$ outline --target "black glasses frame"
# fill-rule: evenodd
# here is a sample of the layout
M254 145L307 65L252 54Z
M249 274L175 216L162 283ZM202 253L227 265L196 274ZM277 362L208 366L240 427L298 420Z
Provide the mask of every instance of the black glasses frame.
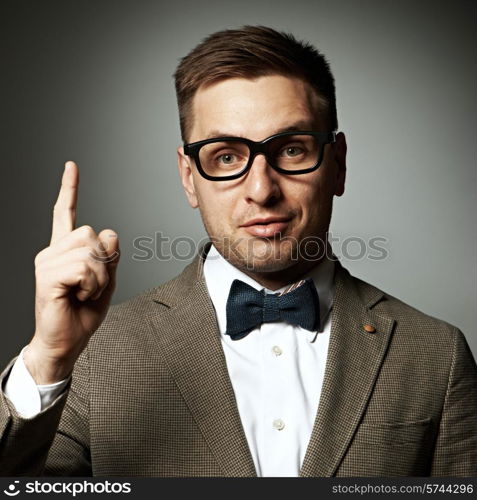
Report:
M239 137L220 137L203 140L192 143L184 144L184 154L193 158L200 174L205 178L211 181L220 181L237 179L242 176L250 169L256 155L260 153L264 155L269 165L275 170L286 175L297 175L311 172L317 169L321 165L324 154L324 145L336 142L336 132L297 131L291 131L273 135L259 142ZM283 169L273 164L269 157L269 144L273 139L293 135L309 135L318 138L320 147L319 157L317 163L312 167L304 169L291 171ZM250 153L248 161L244 168L239 172L230 176L217 177L211 176L205 172L200 163L199 152L203 145L224 141L231 142L240 142L248 146Z

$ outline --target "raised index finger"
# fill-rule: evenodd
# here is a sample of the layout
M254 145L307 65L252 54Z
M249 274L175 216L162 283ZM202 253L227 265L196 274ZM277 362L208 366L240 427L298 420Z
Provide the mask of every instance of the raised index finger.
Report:
M54 243L62 237L74 230L76 217L76 211L77 195L79 179L79 174L77 165L73 161L68 161L65 165L59 195L54 207L53 216L51 243Z

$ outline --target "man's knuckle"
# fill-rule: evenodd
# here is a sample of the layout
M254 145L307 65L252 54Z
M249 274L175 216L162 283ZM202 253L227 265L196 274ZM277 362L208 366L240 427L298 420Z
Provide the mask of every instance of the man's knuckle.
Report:
M86 238L89 238L97 236L96 235L93 229L90 225L84 225L80 227L77 230L80 235Z
M107 286L110 280L110 278L109 274L105 268L104 264L103 266L102 264L102 268L99 274L99 278L100 286L104 288Z
M43 260L44 256L44 255L43 251L39 251L41 252L37 253L34 259L34 263L35 267L39 267L39 266Z
M84 261L82 260L77 263L76 267L76 271L77 275L81 277L83 279L87 278L90 274L90 269L89 265Z
M90 260L95 258L95 254L93 248L89 246L83 246L78 249L78 253L79 253L81 259L86 262L90 261Z
M104 253L98 249L90 246L86 249L87 253L87 257L90 264L96 269L100 269L103 265L103 259Z

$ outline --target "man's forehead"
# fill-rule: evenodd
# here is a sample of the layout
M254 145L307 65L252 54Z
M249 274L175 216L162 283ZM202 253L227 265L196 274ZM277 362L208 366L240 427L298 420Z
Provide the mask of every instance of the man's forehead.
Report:
M199 89L193 99L193 124L191 141L222 135L244 136L252 139L251 134L256 135L255 139L260 140L260 134L271 134L291 130L309 130L316 129L319 106L319 98L314 90L305 82L299 79L275 75L271 75L252 79L234 78L219 81Z

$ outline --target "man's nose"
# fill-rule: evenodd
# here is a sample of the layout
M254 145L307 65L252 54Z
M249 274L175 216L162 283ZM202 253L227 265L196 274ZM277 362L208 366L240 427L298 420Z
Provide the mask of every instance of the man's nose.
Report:
M247 173L244 186L246 191L245 194L247 201L262 205L266 205L275 202L280 198L281 194L278 177L280 174L272 169L263 154L257 154L254 159L251 167Z

